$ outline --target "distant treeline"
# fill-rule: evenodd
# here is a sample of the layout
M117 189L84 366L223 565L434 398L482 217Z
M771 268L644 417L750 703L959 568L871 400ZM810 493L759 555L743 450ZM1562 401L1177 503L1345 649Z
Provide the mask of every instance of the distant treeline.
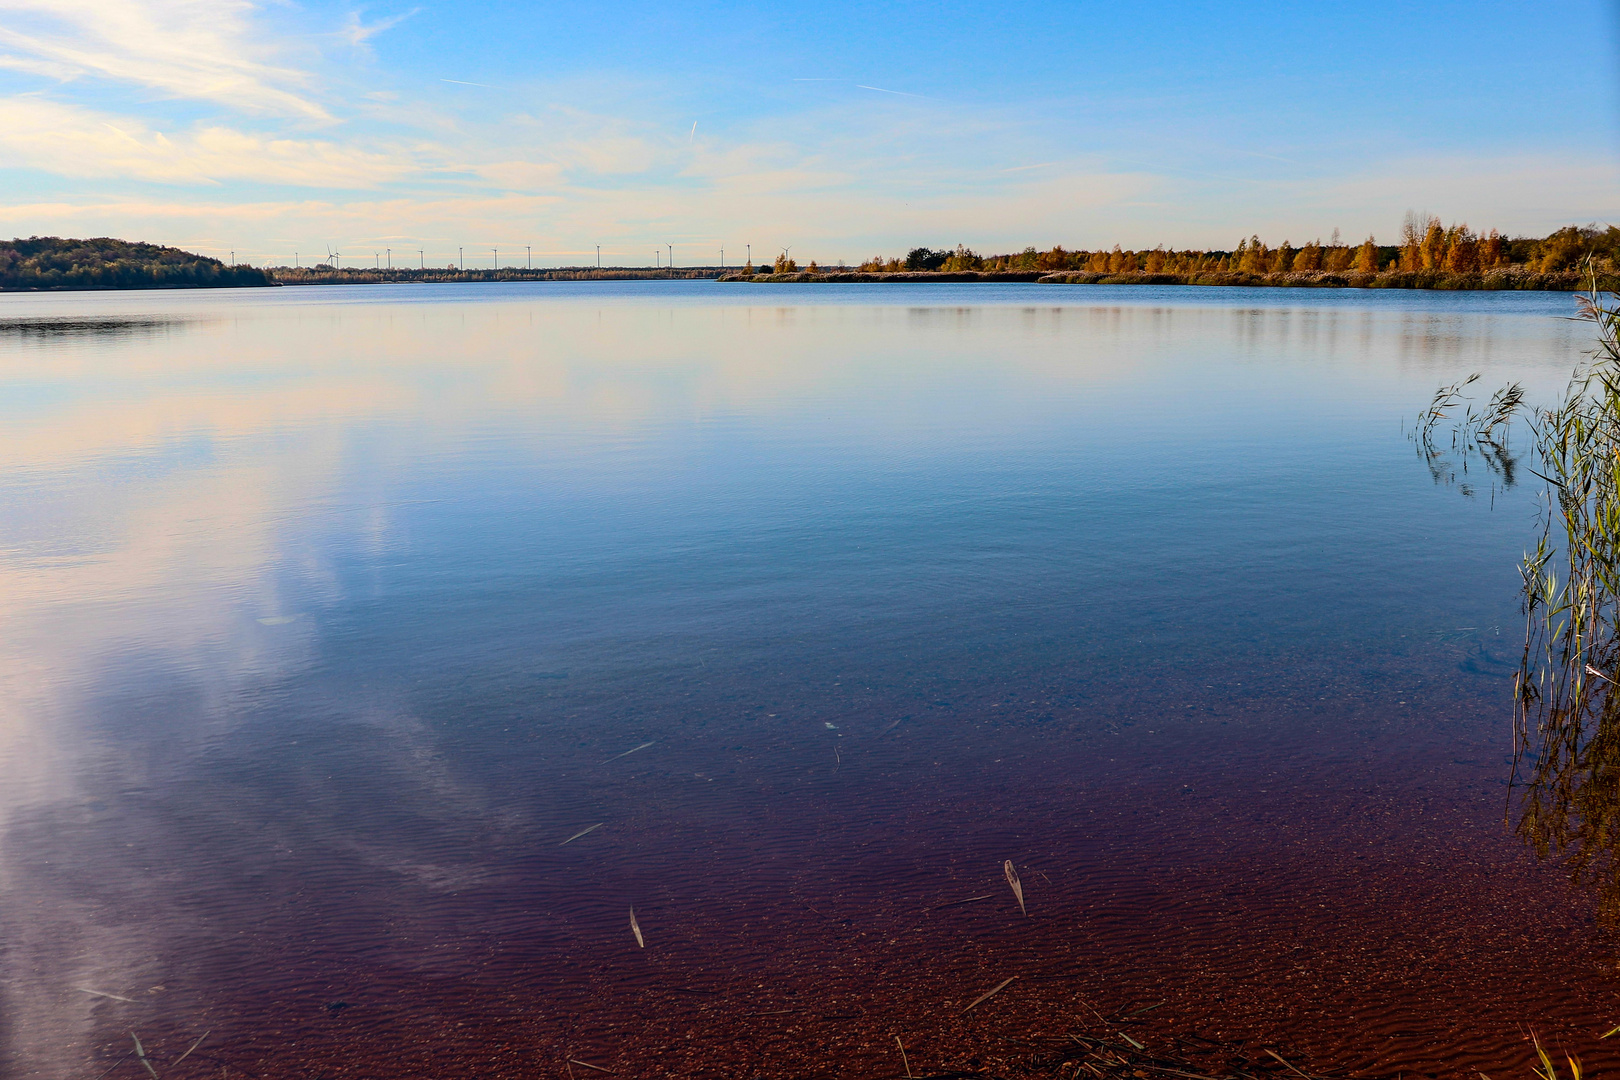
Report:
M1462 223L1445 227L1437 217L1408 213L1396 244L1383 246L1370 236L1359 244L1344 244L1336 231L1327 243L1315 239L1297 248L1286 240L1274 248L1253 235L1230 250L1167 249L1161 245L1151 250L1068 250L1059 245L1042 252L1031 246L1020 253L982 256L960 245L954 250L914 248L904 258L872 257L856 268L809 266L803 269L784 256L755 276L770 279L839 280L919 280L931 275L952 275L961 280L1009 278L1064 283L1247 284L1476 289L1569 289L1581 286L1588 261L1611 288L1620 276L1620 227L1568 226L1542 238L1505 238L1495 228L1482 235Z
M290 285L534 281L585 280L698 279L719 277L724 271L718 268L656 268L610 267L537 268L505 267L498 269L459 269L453 266L428 268L338 268L328 264L319 264L313 267L273 267L267 271L278 284Z
M267 286L276 284L265 270L247 266L226 266L222 261L170 247L108 238L68 239L53 237L33 237L0 242L0 290L61 290Z

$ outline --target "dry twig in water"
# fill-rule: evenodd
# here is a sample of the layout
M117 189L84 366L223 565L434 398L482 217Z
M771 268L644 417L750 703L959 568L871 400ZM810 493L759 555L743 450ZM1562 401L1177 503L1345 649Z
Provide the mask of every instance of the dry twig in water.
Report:
M644 948L644 940L642 932L637 921L633 907L630 910L630 916L629 925L632 932L639 947Z
M603 762L604 766L606 764L655 745L655 741L650 741L632 748Z
M563 846L586 835L599 828L606 823L597 823L571 836L567 839L558 845Z
M901 1054L906 1077L911 1080L912 1076L909 1067L909 1063L906 1056L903 1045L898 1035L895 1038Z
M1014 894L1019 904L1021 913L1027 918L1027 911L1020 879L1010 859L1004 862L1004 875Z
M967 1013L981 1003L998 993L1018 977L1015 975L1006 979L976 999L962 1010L963 1014Z
M211 1029L206 1031L178 1058L172 1064L177 1065L188 1057L198 1048L211 1032Z
M1280 1055L1269 1048L1265 1048L1264 1052L1282 1064L1288 1069L1302 1077L1306 1077L1306 1080L1310 1080L1307 1074L1296 1068Z
M95 1078L95 1080L101 1080L105 1077L125 1061L132 1055L132 1051L126 1053Z
M605 1073L611 1074L611 1070L602 1067L579 1059L573 1059L568 1059L571 1064L578 1064L589 1069Z
M134 1046L134 1052L137 1058L148 1073L156 1080L161 1080L148 1059L137 1034L132 1031L131 1034Z
M985 894L977 896L952 901L932 906L931 910L938 910L943 908L965 904L990 898L991 894Z

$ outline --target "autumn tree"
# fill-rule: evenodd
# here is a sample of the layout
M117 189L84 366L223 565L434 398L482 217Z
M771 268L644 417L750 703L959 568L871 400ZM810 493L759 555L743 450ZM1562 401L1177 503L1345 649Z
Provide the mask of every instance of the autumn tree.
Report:
M950 254L941 267L945 272L960 272L980 270L985 262L979 255L959 243L957 248Z
M1378 269L1378 250L1374 239L1370 234L1357 251L1355 266L1356 271L1362 273L1376 273Z
M1069 253L1060 245L1055 245L1052 249L1039 255L1036 262L1036 268L1045 271L1065 270L1069 263Z
M1291 269L1295 252L1289 241L1285 239L1270 260L1268 272L1285 272Z
M1431 218L1421 245L1421 258L1422 268L1426 270L1442 267L1446 249L1446 234L1438 218Z
M1402 222L1400 241L1399 270L1413 272L1424 268L1425 239L1432 231L1440 228L1439 219L1429 214L1408 210Z
M1444 266L1449 272L1466 274L1477 272L1479 268L1478 239L1465 223L1454 227L1448 231Z

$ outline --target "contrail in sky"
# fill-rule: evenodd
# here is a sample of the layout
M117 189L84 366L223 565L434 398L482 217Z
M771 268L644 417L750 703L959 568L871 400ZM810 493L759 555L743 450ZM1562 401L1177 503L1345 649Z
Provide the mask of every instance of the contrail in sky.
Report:
M924 96L861 84L854 84L859 88L903 96L923 98Z
M471 86L485 88L494 88L486 84L450 79L440 79L443 82L459 85Z

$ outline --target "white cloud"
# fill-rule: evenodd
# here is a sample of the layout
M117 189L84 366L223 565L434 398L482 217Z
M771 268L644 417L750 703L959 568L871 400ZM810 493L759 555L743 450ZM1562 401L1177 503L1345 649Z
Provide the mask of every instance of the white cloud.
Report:
M415 14L420 9L414 8L409 11L368 24L364 24L359 13L351 13L347 24L340 35L347 43L356 48L363 48L367 46L371 38L398 25Z
M0 153L10 164L35 166L61 176L126 178L167 183L206 184L242 180L307 187L368 188L420 171L419 164L406 155L371 152L336 141L278 138L216 125L171 134L152 129L136 118L99 113L29 95L0 99Z
M276 39L256 23L257 6L247 0L0 0L0 63L57 76L94 77L139 85L169 97L214 102L247 112L281 114L307 121L329 122L332 115L310 96L311 77L305 72L273 62L268 43Z

